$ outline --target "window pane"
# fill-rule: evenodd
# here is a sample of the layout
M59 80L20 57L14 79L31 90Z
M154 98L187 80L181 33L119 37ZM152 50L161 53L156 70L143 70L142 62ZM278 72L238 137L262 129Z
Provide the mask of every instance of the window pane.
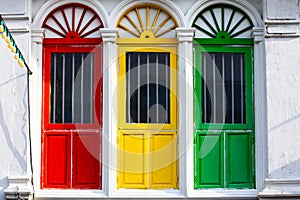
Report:
M245 96L245 62L243 53L202 53L202 112L202 119L203 123L213 123L244 124L246 123Z
M77 123L81 124L86 123L93 123L94 121L94 57L93 53L51 53L51 94L50 98L51 102L50 115L50 123Z
M127 123L170 123L170 92L169 88L170 76L170 57L169 53L140 52L128 52L126 55L126 120Z

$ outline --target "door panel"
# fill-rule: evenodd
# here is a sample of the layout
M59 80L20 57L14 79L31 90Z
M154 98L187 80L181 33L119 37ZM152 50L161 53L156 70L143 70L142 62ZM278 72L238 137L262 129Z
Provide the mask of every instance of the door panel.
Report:
M69 182L70 172L70 163L71 159L70 152L70 143L71 139L69 134L64 132L59 132L55 133L44 133L44 150L45 148L44 157L45 155L44 164L44 186L46 187L50 186L65 188L70 186L70 180Z
M146 134L137 132L133 133L119 132L120 136L120 143L121 147L120 152L121 157L120 158L120 165L121 169L120 178L120 187L129 188L133 187L138 188L147 188L147 174L145 173L146 169L147 160L146 159L147 154L144 153L147 152L147 141Z
M150 188L175 188L176 186L176 132L161 132L159 133L150 135L150 159L151 171Z
M73 149L74 147L73 156L73 168L74 166L73 175L73 188L95 188L99 185L99 181L101 177L99 171L100 173L100 162L99 164L100 158L99 148L100 140L100 133L87 132L82 133L73 133Z
M246 133L226 133L227 148L228 147L226 158L227 156L228 176L228 187L239 188L251 187L251 178L252 160L251 158L252 154L251 150L252 140L252 134Z
M223 187L224 184L223 179L223 165L224 159L223 150L224 146L222 138L223 138L221 133L211 133L207 134L203 133L201 134L197 134L196 139L195 159L196 169L196 173L195 177L196 179L196 183L198 183L197 187Z

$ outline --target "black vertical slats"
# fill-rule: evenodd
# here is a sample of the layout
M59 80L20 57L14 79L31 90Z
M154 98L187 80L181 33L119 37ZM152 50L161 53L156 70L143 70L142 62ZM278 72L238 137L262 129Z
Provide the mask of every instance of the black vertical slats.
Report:
M93 53L51 53L51 73L50 77L51 85L51 90L56 92L51 92L50 99L50 122L53 123L92 123L94 122L94 77L94 70L93 62L94 57Z
M246 123L245 116L246 116L245 107L246 98L245 93L245 67L244 54L238 53L218 53L202 53L202 123L212 123L241 124Z
M126 55L126 93L126 123L170 123L170 89L169 91L170 83L170 58L169 53L143 52L128 52ZM129 115L131 119L127 119Z

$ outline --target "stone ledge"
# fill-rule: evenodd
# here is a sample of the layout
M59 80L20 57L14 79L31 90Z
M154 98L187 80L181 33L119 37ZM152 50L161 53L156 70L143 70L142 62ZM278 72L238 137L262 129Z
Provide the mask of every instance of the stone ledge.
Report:
M300 199L300 179L266 179L265 181L266 187L263 191L259 193L259 199L263 200L266 199Z
M18 176L14 177L8 177L8 180L9 184L7 188L7 189L4 190L5 196L5 198L8 200L21 199L31 199L32 193L33 195L32 186L30 180L30 178L25 176Z

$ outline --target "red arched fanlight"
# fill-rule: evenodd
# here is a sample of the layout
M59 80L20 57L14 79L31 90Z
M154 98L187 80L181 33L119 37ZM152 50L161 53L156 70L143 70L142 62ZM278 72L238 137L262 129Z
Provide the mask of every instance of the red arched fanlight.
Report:
M67 4L53 10L45 19L41 28L45 28L45 33L46 43L50 39L65 39L65 41L73 42L78 41L82 41L81 39L85 38L86 39L90 39L90 42L97 38L101 38L100 28L103 28L103 24L101 20L95 11L88 7L84 5L80 4Z

